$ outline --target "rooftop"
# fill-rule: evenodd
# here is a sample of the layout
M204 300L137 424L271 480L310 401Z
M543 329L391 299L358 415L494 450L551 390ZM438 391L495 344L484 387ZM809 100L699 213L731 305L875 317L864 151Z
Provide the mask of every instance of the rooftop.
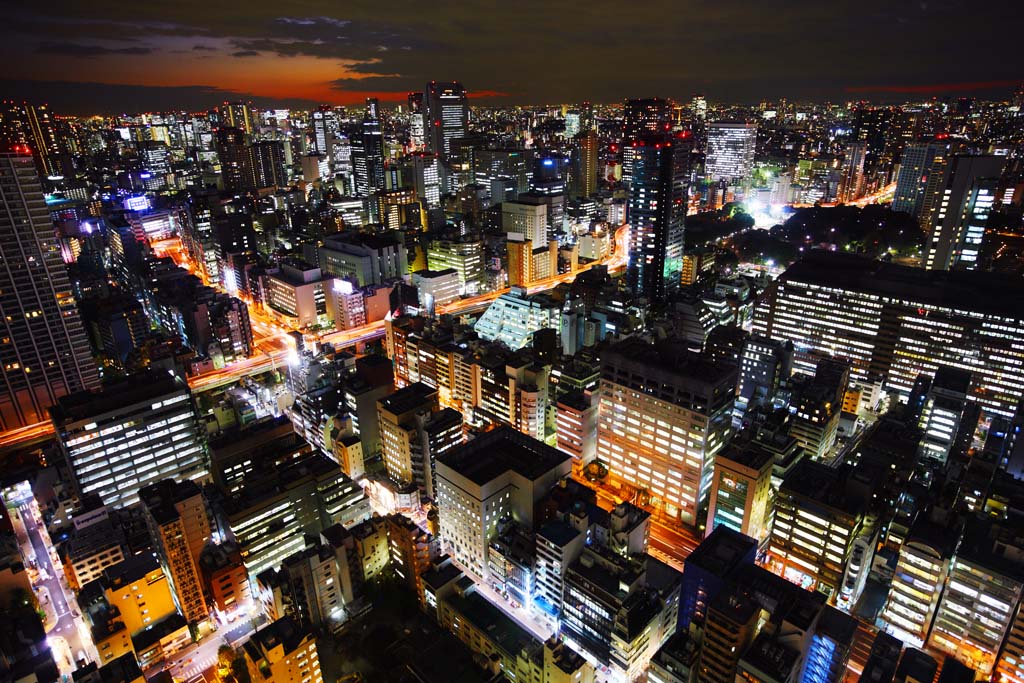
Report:
M189 391L185 382L162 369L150 369L117 382L106 385L102 391L96 392L83 391L63 397L50 410L54 422L58 425L87 419L140 403L151 402L164 396Z
M443 464L479 485L484 485L510 470L529 480L535 480L564 463L571 460L571 456L523 434L507 426L503 426L481 435L465 444L450 450L438 458L438 462Z
M758 672L765 674L768 680L782 681L790 679L790 675L801 656L800 651L778 642L769 634L762 632L754 641L741 660L741 669L752 667Z
M499 648L514 657L524 650L534 647L537 643L537 639L498 608L474 591L466 595L454 594L444 600Z
M271 650L280 645L284 648L284 653L289 653L297 649L308 634L292 617L284 617L255 632L246 644L247 649L250 644L258 648L257 654L253 659L257 661L263 657L263 653Z
M977 271L953 271L927 270L877 261L851 254L815 250L788 268L779 279L779 283L796 282L815 284L889 296L904 301L1018 317L1024 317L1024 283L1020 278L1002 274Z
M741 564L753 564L757 545L755 540L741 533L723 525L719 525L697 547L687 558L685 567L700 568L719 577L725 577Z
M149 573L161 568L154 555L145 553L128 557L121 562L107 568L103 571L102 582L104 587L114 590L143 578Z
M416 382L394 392L378 401L378 405L395 415L399 415L415 409L427 403L437 404L437 390L421 382Z

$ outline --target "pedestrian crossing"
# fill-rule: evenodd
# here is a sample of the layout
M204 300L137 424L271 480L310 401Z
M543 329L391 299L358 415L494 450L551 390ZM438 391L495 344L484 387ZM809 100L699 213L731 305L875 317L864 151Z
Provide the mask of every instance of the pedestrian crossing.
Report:
M215 653L202 659L194 660L180 669L174 677L184 681L190 681L194 679L198 679L200 674L216 665L217 657Z

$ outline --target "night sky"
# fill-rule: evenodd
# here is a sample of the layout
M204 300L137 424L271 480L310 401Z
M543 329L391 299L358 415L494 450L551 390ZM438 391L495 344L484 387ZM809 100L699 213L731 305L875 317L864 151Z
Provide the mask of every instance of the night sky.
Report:
M229 99L245 98L259 105L308 106L322 102L341 104L359 102L369 94L396 101L430 80L460 80L474 96L498 103L612 102L626 97L659 95L684 99L699 91L718 101L749 102L778 97L839 101L858 99L900 101L934 95L1006 96L1024 76L1024 3L1020 0L861 0L757 0L612 2L419 0L398 2L383 0L200 2L191 1L125 2L59 0L19 4L6 12L0 29L0 97L46 102L59 112L83 114L205 108Z

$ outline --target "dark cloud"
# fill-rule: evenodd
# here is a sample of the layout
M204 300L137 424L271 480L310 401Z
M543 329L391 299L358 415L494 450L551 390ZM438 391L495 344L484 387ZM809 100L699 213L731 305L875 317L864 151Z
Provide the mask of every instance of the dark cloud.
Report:
M242 50L231 53L231 57L241 58L258 56L260 52L253 50Z
M276 21L283 24L302 26L313 26L322 25L340 28L347 26L350 22L346 20L338 19L326 16L318 16L316 17L278 17Z
M153 48L138 46L114 48L98 45L90 45L66 42L43 42L38 45L35 51L38 54L48 54L75 57L97 57L107 55L147 55L153 53Z
M242 13L231 3L170 3L115 3L108 1L50 0L44 12L13 12L0 31L0 61L12 76L19 54L49 45L48 73L33 76L88 81L102 80L102 74L89 70L94 63L76 64L73 58L114 54L137 54L116 41L137 37L163 51L194 50L211 53L210 60L258 54L338 60L339 78L324 86L325 96L372 91L398 93L421 89L429 79L460 80L470 90L512 94L511 102L616 101L628 96L658 95L685 98L698 90L717 100L752 101L772 97L844 100L858 94L891 99L935 93L972 92L981 96L1006 92L1003 84L1024 76L1024 50L1019 50L1020 0L988 0L983 6L969 0L894 2L890 0L792 0L771 4L758 0L648 0L623 7L621 0L520 0L513 8L484 0L433 0L391 8L376 0L294 0L290 2L251 0ZM174 58L154 65L153 82L182 80Z
M313 108L319 103L302 99L280 99L261 97L252 93L234 91L205 86L164 87L140 85L116 85L92 82L42 81L11 79L0 79L0 92L10 93L31 101L48 103L54 110L72 115L117 114L144 111L199 111L211 108L229 100L246 100L260 107Z

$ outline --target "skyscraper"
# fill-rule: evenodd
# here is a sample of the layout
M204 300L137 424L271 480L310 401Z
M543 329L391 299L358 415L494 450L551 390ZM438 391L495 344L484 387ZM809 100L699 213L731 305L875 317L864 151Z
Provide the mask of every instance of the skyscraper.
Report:
M940 177L949 161L950 154L955 151L954 142L947 136L939 136L933 140L916 144L908 144L903 149L894 197L891 207L893 211L902 211L920 219L925 205L926 190L929 186L929 180L937 173Z
M425 143L424 134L425 130L424 117L424 92L413 92L408 94L409 120L409 130L410 144L415 150L419 150L423 148Z
M251 110L246 102L236 101L237 102L224 103L223 108L222 115L227 126L241 129L247 134L253 133L253 124Z
M447 156L451 154L451 140L466 136L468 129L468 103L466 89L458 82L441 82L431 81L426 87L425 93L426 115L425 119L428 150L436 154Z
M250 149L254 188L283 187L287 185L287 177L285 172L283 144L279 141L269 140L252 143Z
M57 157L62 148L47 105L34 106L28 103L9 102L5 102L0 114L0 142L7 145L28 145L35 160L39 174L44 177L60 175L60 168Z
M385 187L385 163L384 143L379 116L379 101L375 98L367 98L365 110L360 132L356 137L357 144L353 147L353 162L355 175L356 195L363 197L368 197ZM376 202L371 202L372 213L376 214ZM372 218L376 220L375 214Z
M957 268L972 270L977 267L984 240L989 217L997 194L1000 181L998 177L975 178L968 193L960 219L953 245L952 265Z
M955 155L951 163L947 165L935 189L934 195L937 200L934 211L929 214L921 213L922 226L928 234L925 247L924 266L930 270L949 270L955 257L962 227L966 239L965 212L973 195L975 200L972 212L980 209L985 220L992 200L983 200L981 207L977 201L978 195L973 190L980 179L998 179L1005 163L1005 157L990 155ZM972 243L967 254L969 262L977 258L977 250L984 232L984 224L978 225L980 216L972 216L971 221L974 226L970 231ZM995 183L987 185L990 197Z
M657 136L644 136L633 143L635 165L634 176L629 195L629 217L631 232L630 264L627 272L628 282L636 294L651 299L662 299L680 286L684 243L684 222L686 211L686 187L687 167L691 145L689 137Z
M594 194L597 189L598 139L597 133L591 129L587 129L579 134L576 138L579 146L579 179L577 183L579 197L587 198Z
M245 132L240 128L225 127L218 130L216 135L217 153L220 163L224 189L230 191L243 191L252 188L253 174L252 160Z
M709 181L742 182L750 177L756 148L757 123L744 123L712 122L708 128L708 137L705 175Z
M736 367L717 363L706 357L692 354L669 342L654 346L634 337L608 348L602 356L597 454L599 459L609 467L613 476L638 493L640 498L687 525L696 526L711 485L715 458L727 441L731 430L731 414L736 376Z
M865 181L865 160L867 152L867 142L853 142L846 146L841 173L838 197L841 202L851 202L861 197L864 193Z
M0 154L0 256L0 309L4 313L0 322L0 368L4 385L0 392L0 428L8 430L48 420L47 409L64 395L99 387L99 379L44 198L42 185L29 149L23 146L18 153Z
M633 177L634 160L636 153L632 143L646 135L667 133L671 130L672 106L668 100L660 98L649 98L647 99L630 99L625 102L623 110L624 121L623 126L622 178L624 184L628 189Z
M321 105L312 114L312 141L313 153L325 156L329 159L332 158L333 135L330 129L330 118L333 117L333 113L328 105Z

